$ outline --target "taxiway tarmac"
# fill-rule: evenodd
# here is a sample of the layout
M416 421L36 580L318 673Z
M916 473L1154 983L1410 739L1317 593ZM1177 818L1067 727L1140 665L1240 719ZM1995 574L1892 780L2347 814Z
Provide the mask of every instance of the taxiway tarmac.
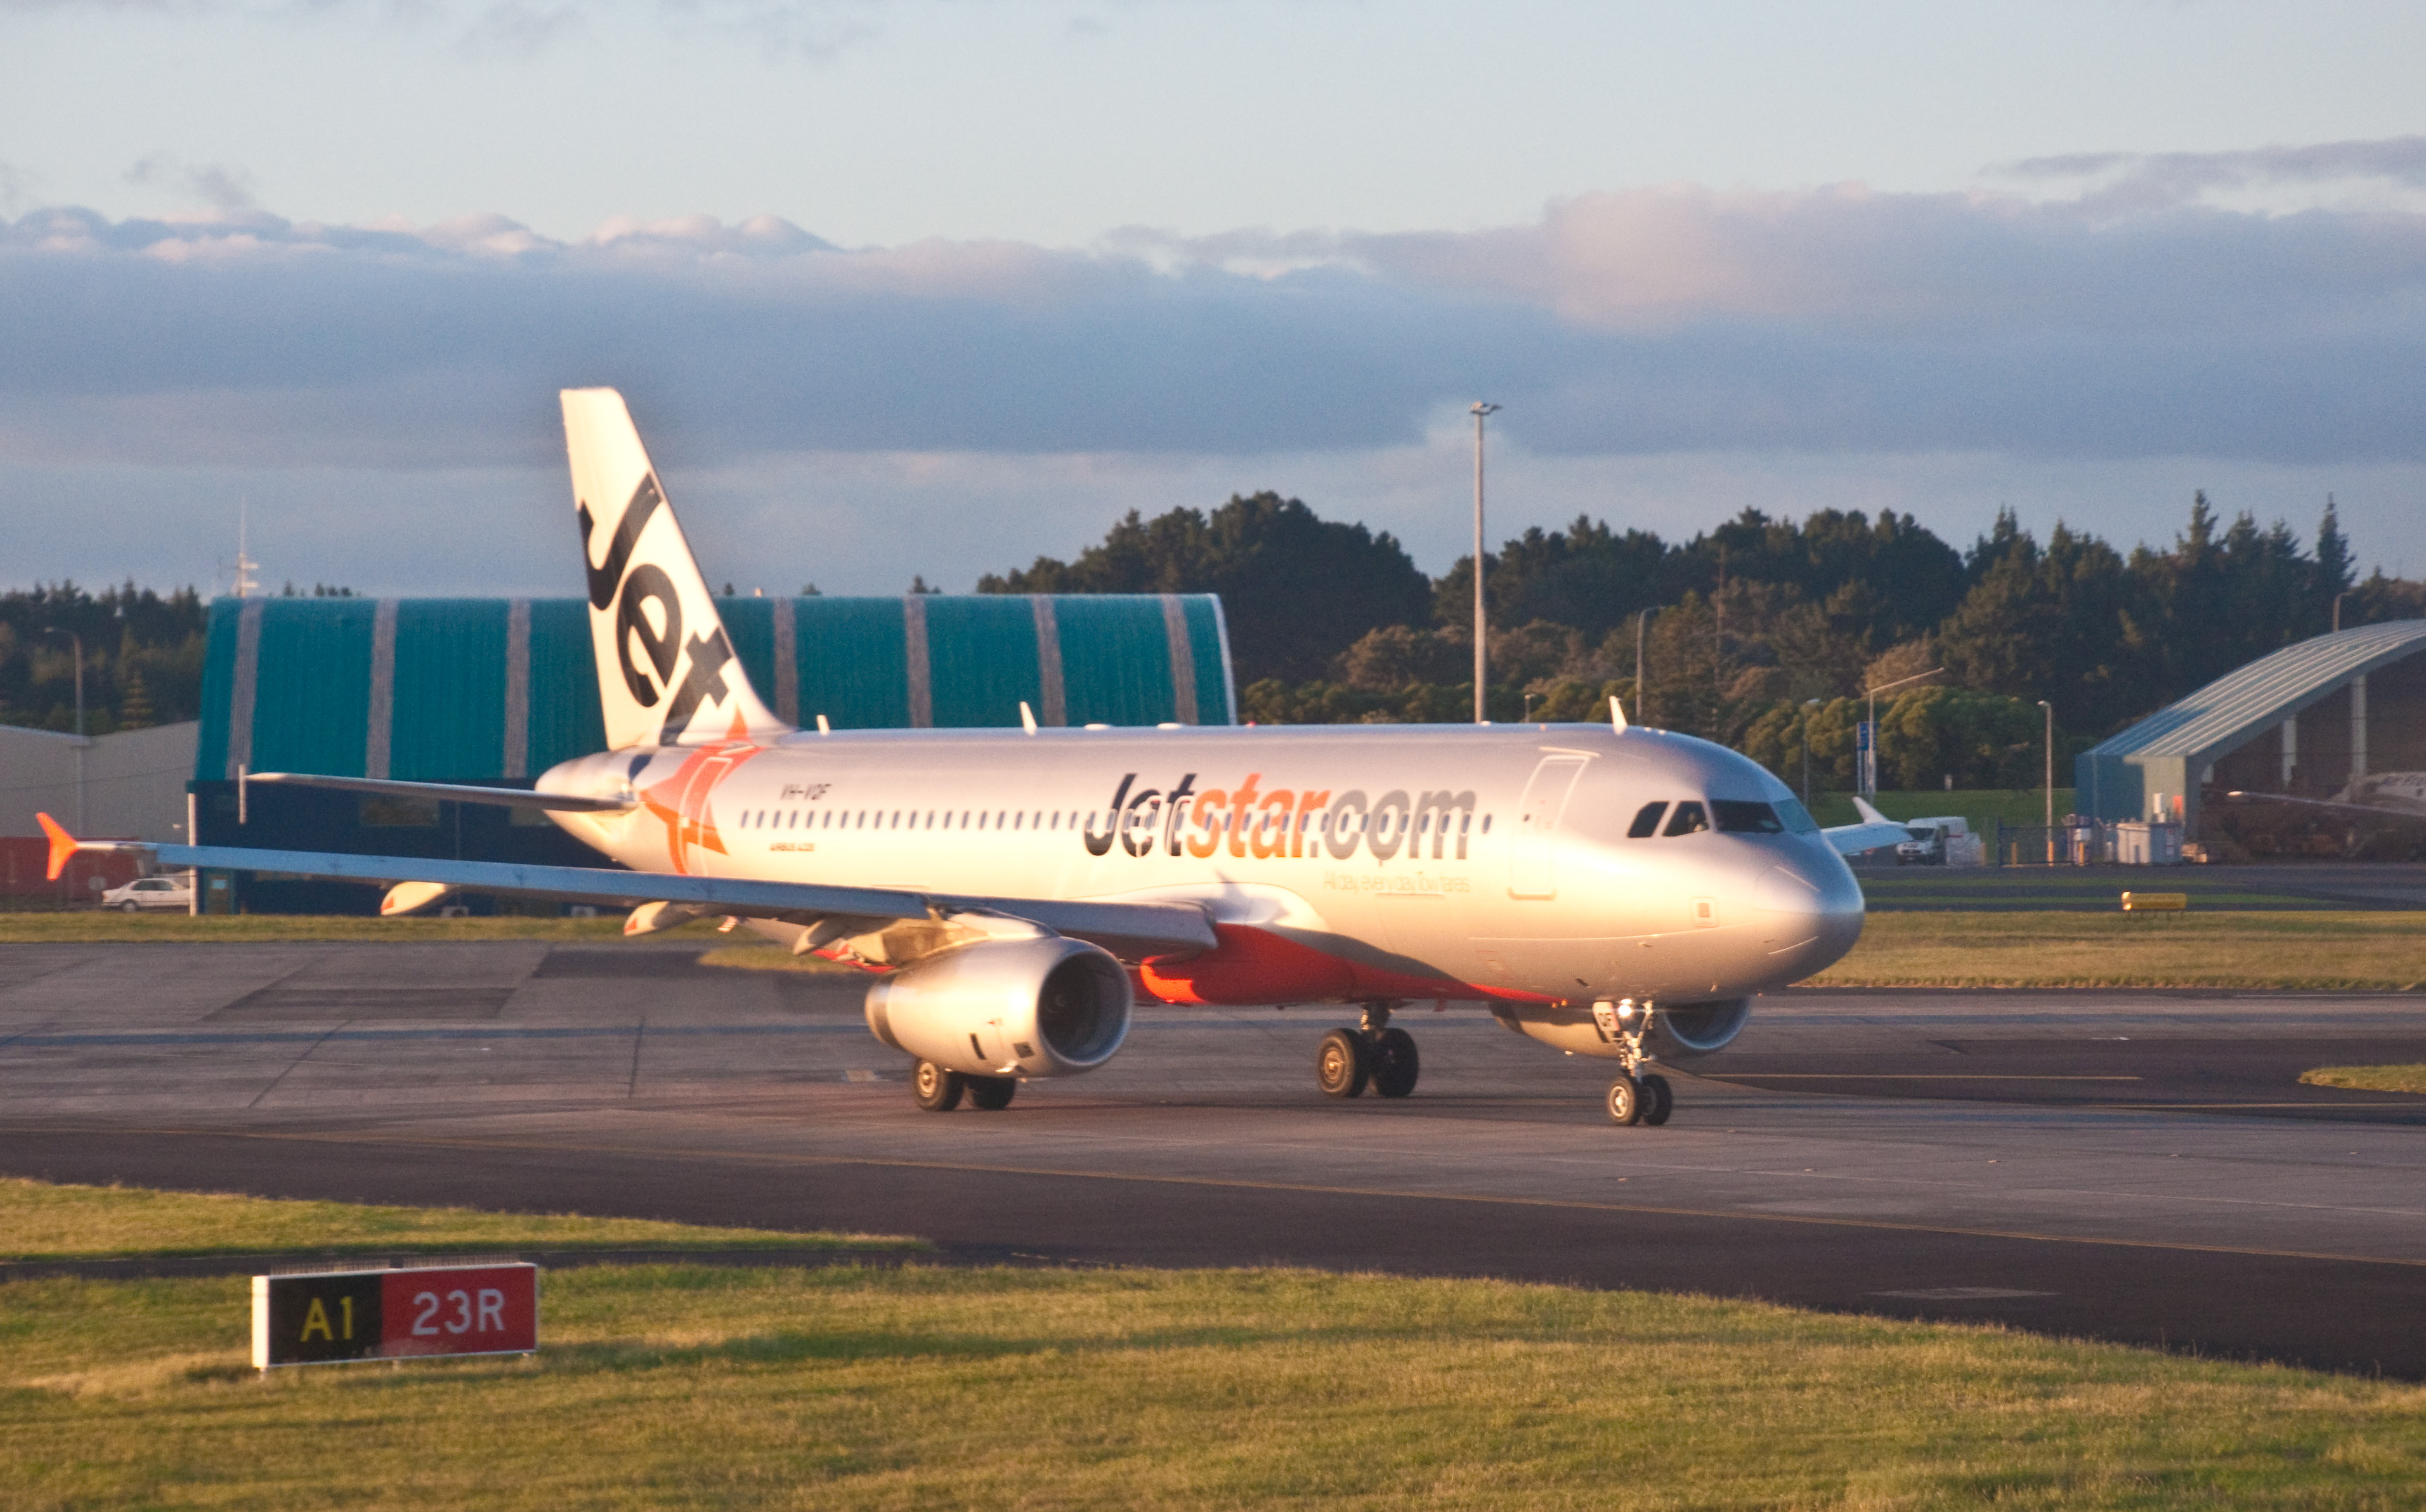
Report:
M865 1034L854 980L699 967L696 946L493 944L0 946L0 1172L53 1179L922 1234L954 1256L1174 1265L1285 1263L1399 1273L1470 1274L1756 1296L1830 1309L1991 1321L2043 1330L2426 1378L2426 1099L2300 1086L2307 1065L2426 1058L2426 998L2164 993L1791 992L1763 1000L1739 1044L1678 1078L1677 1116L1666 1129L1613 1129L1598 1108L1607 1068L1524 1041L1478 1010L1402 1013L1425 1057L1414 1098L1329 1102L1312 1087L1312 1048L1340 1010L1141 1010L1127 1049L1101 1073L1025 1087L1010 1111L928 1116L910 1104L901 1062Z

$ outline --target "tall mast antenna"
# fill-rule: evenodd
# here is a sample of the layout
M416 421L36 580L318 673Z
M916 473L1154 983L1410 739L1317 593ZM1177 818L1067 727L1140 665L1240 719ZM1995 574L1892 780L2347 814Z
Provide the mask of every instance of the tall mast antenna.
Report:
M259 587L258 580L252 575L260 564L248 556L247 550L247 535L249 506L249 496L240 498L239 516L239 550L235 559L233 590L235 596L240 599L251 596Z

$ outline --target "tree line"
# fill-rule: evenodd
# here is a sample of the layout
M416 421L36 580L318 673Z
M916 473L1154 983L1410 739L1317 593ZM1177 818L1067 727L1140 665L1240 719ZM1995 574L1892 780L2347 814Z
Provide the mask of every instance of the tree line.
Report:
M131 582L94 594L70 580L31 588L0 591L0 724L72 732L76 729L76 642L82 640L86 733L95 735L199 718L209 605L192 586L163 595ZM305 590L289 582L281 592L283 597L353 597L352 589L319 584Z
M2375 573L2360 581L2330 500L2310 544L2245 512L2222 522L2202 492L2172 543L2124 550L2060 524L2041 542L2010 513L1959 552L1904 513L1821 510L1796 522L1752 510L1681 543L1581 516L1562 530L1529 529L1484 558L1493 718L1602 719L1612 695L1640 721L1720 740L1798 782L1806 748L1819 784L1850 787L1864 690L1943 668L1880 699L1882 786L2033 786L2044 764L2040 699L2055 706L2060 781L2073 752L2261 654L2341 624L2426 617L2426 584ZM1302 501L1265 492L1146 519L1134 510L1070 562L1048 557L978 581L978 592L1218 593L1223 598L1244 718L1266 723L1464 721L1472 712L1471 556L1431 579L1389 533L1320 518ZM207 604L192 587L162 595L130 583L94 594L70 582L0 593L0 723L73 729L73 632L85 646L87 731L95 734L198 716Z
M75 729L76 639L82 642L86 732L94 735L196 718L201 700L207 604L191 587L162 595L129 583L95 595L71 581L0 593L0 723L71 732Z
M2256 657L2332 628L2337 605L2343 626L2426 615L2426 585L2376 573L2360 582L2330 499L2311 544L2246 512L2224 523L2202 491L2173 543L2123 550L2060 523L2043 542L2005 510L1989 533L1959 551L1903 513L1821 510L1797 522L1753 510L1682 543L1582 516L1561 531L1528 530L1483 560L1490 642L1486 705L1495 719L1602 719L1614 695L1633 718L1730 744L1796 782L1806 748L1820 784L1850 787L1866 690L1917 678L1879 701L1882 786L2035 786L2045 764L2041 699L2055 707L2060 781L2068 780L2070 754ZM1430 580L1389 534L1320 519L1302 502L1268 492L1146 519L1133 511L1073 561L1050 559L979 580L984 592L1217 592L1224 597L1244 718L1270 723L1453 721L1471 717L1472 556Z

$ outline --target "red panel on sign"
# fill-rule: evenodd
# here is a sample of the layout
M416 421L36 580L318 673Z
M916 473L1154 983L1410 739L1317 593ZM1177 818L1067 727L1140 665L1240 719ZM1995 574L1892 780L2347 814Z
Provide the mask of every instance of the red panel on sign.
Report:
M380 1355L390 1358L419 1355L525 1352L537 1349L537 1270L527 1265L397 1271L382 1277Z

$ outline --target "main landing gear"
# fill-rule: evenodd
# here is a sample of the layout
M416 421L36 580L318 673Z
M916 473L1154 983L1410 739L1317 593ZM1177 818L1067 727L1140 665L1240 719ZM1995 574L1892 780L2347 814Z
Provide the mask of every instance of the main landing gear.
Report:
M1343 1099L1360 1096L1368 1087L1383 1098L1404 1098L1414 1091L1419 1075L1419 1058L1414 1037L1404 1030L1389 1026L1390 1004L1366 1004L1360 1029L1333 1029L1318 1043L1316 1059L1317 1084L1324 1095Z
M914 1099L921 1109L931 1112L949 1112L958 1106L964 1094L973 1106L983 1111L998 1111L1010 1106L1018 1083L1014 1077L970 1074L950 1070L923 1059L916 1064L913 1077Z
M1595 1002L1593 1016L1604 1037L1618 1045L1622 1069L1609 1088L1606 1105L1611 1120L1622 1127L1638 1124L1665 1125L1673 1110L1673 1089L1663 1075L1643 1070L1654 1061L1643 1046L1652 1027L1656 1010L1654 1005L1627 1000Z

